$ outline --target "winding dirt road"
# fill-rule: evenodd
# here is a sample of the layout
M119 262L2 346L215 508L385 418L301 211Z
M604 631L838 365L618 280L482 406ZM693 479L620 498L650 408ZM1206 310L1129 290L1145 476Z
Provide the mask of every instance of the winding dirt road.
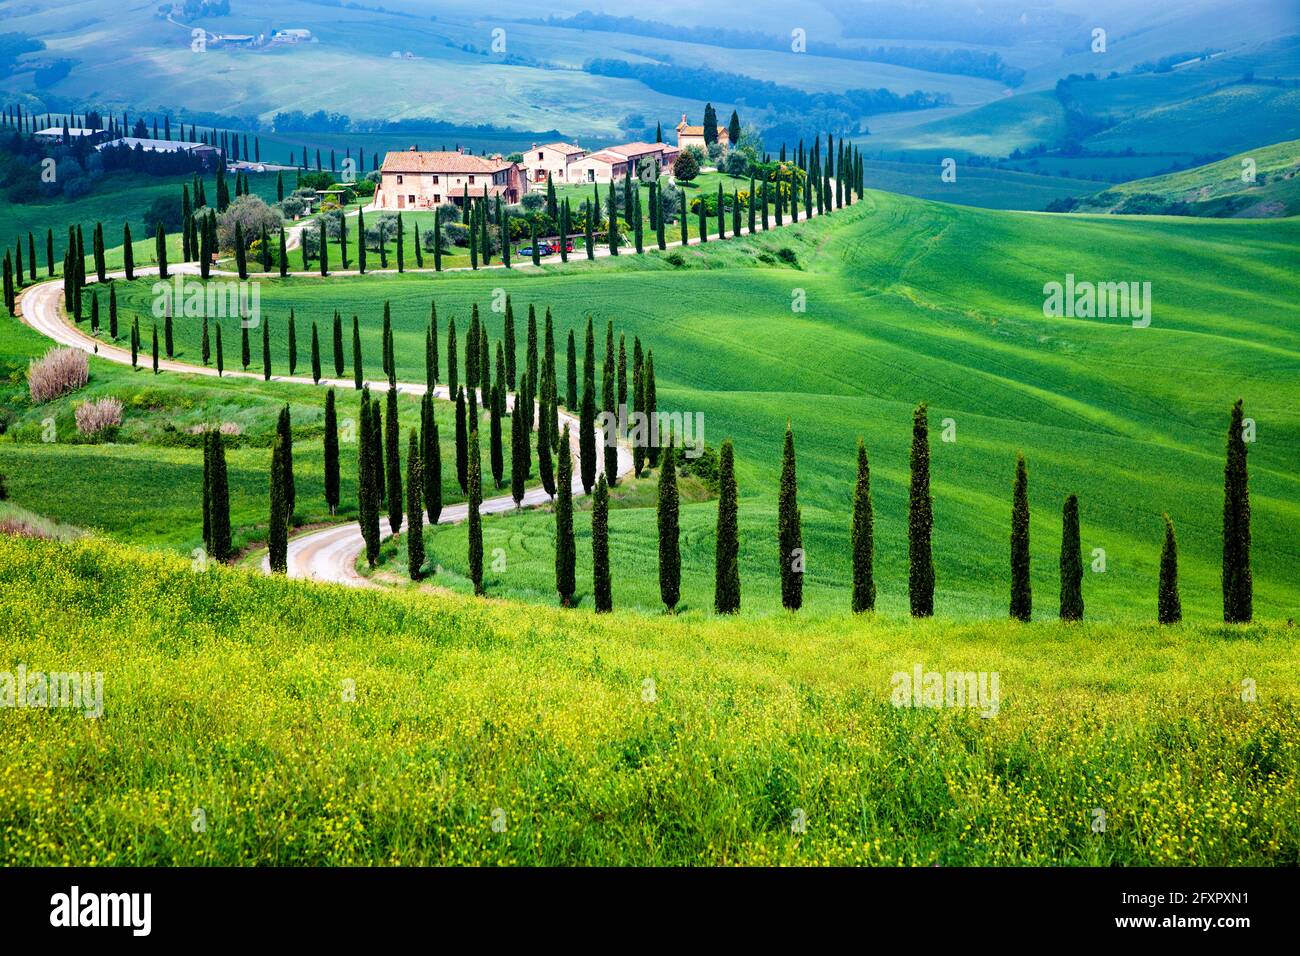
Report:
M288 576L359 586L371 583L357 573L356 564L366 545L358 524L354 521L292 537L288 551ZM24 289L20 299L20 316L26 324L62 345L86 351L106 360L131 365L130 349L93 338L66 320L62 308L62 281L55 278ZM561 427L569 423L571 451L575 460L573 490L575 497L583 496L576 417L561 409L559 413ZM159 358L160 370L216 377L215 368ZM502 513L517 507L510 494L485 499L480 509L481 514ZM464 502L443 507L438 524L450 524L466 520L469 506ZM531 507L551 503L543 487L537 486L527 490L520 506ZM632 473L632 452L622 445L616 447L618 476L624 477ZM427 391L425 384L400 382L396 386L399 393L422 395ZM355 381L322 378L318 386L355 390ZM273 375L271 381L308 385L315 384L310 377ZM604 434L597 425L597 474L604 466ZM226 370L224 377L260 379L258 373ZM388 382L367 382L374 394L387 393ZM197 274L197 267L190 263L170 269L185 274ZM451 399L446 385L436 386L434 397ZM136 275L157 275L156 267L136 269ZM386 539L390 534L385 517L381 518L381 536ZM507 395L507 410L513 410L516 395ZM269 573L269 557L263 559L262 568Z

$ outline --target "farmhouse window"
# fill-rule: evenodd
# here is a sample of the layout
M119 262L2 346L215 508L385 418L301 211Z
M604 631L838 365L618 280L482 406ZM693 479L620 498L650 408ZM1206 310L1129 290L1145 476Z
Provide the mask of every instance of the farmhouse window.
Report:
M402 184L403 182L403 178L402 174L398 174L396 178L397 184Z
M434 174L432 177L432 183L437 185L440 181L440 177L439 174Z
M469 184L474 184L475 182L475 176L471 174L468 178Z
M408 195L408 204L413 206L415 203L415 195Z

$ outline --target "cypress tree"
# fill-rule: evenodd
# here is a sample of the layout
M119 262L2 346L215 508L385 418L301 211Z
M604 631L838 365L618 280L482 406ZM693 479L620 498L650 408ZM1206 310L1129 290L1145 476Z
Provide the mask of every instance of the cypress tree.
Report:
M708 242L708 211L702 195L699 200L698 211L698 224L699 240L702 244Z
M615 192L612 182L607 195L608 202L607 215L608 219L607 232L608 245L611 255L615 256L619 255L619 248L620 240L618 224L618 212L615 197Z
M423 270L424 266L418 221L413 224L414 231L413 238L413 246L416 259L417 269Z
M568 427L567 423L560 438L555 507L556 533L555 560L555 580L562 607L572 607L575 588L575 574L576 552L573 523L572 494L572 458Z
M442 271L442 250L441 250L442 234L440 218L440 208L435 208L434 229L434 265L435 271Z
M864 442L859 438L857 453L857 478L854 492L851 531L852 575L853 580L852 609L855 614L874 610L876 595L874 576L874 510L870 487L870 475L868 458Z
M290 375L296 374L297 356L297 349L295 315L292 307L288 319L287 331L288 341L288 358Z
M357 390L362 390L364 382L364 377L358 317L354 314L352 326L352 338L354 385Z
M263 365L264 379L269 381L272 372L270 352L269 335L269 321L262 321L261 325L262 329L262 361Z
M357 228L358 244L358 270L360 274L364 275L366 271L366 254L367 250L366 239L366 235L364 223L364 210L358 210L358 224Z
M1167 513L1163 515L1165 534L1160 561L1158 601L1158 619L1160 624L1173 624L1181 621L1182 616L1178 582L1178 568L1177 547L1173 523Z
M648 432L645 427L638 429L634 428L633 453L634 475L639 478L642 474L646 459ZM644 414L645 396L645 387L644 376L640 374L635 374L634 381L633 415L639 416Z
M1032 600L1029 543L1029 508L1027 492L1027 468L1023 455L1018 453L1013 488L1013 502L1011 528L1011 587L1010 614L1012 618L1027 623L1032 617Z
M568 257L569 236L571 229L571 217L569 201L566 197L561 207L559 227L560 253L562 262L567 263ZM508 250L509 246L506 242L502 248ZM504 234L504 222L503 224L503 236Z
M133 321L131 336L131 360L133 369L138 367L138 357L140 345L139 320L137 316Z
M129 226L124 223L124 247L123 252L125 273L128 280L133 279L132 250ZM53 240L52 228L47 228L46 245L47 277L53 277L55 269L54 265Z
M97 279L101 284L107 281L105 254L105 244L102 223L97 222L93 234L93 252ZM21 261L21 243L18 247L18 276L21 285L22 266Z
M204 366L208 366L211 359L211 349L209 333L209 321L206 311L202 319L201 344L201 358ZM115 316L113 317L111 323L113 327L114 338L115 338L116 326Z
M340 476L339 443L335 389L329 388L326 394L324 418L324 495L331 515L335 515L340 501Z
M1246 442L1244 434L1243 403L1239 398L1232 409L1227 438L1227 447L1224 479L1222 589L1224 620L1229 623L1244 623L1252 620L1253 590L1250 556L1251 534Z
M156 256L158 264L160 278L165 280L169 277L168 268L166 242L166 233L161 220L156 225L155 241L156 245ZM84 265L80 265L80 269L84 270Z
M454 394L459 390L458 379L457 336L455 319L454 314L449 321L447 352L447 360L449 396Z
M260 255L260 263L262 268L261 272L269 273L271 266L271 252L268 235L264 224L261 228L260 241L261 246Z
M371 425L373 440L370 447L371 464L378 505L382 507L386 501L385 474L386 470L382 414L378 399L373 399L370 404Z
M249 342L248 329L247 325L241 321L241 366L246 372L251 360L251 351Z
M277 435L272 452L270 490L270 514L268 530L268 545L270 570L274 573L283 574L287 573L288 514L284 490L284 470L283 439Z
M400 461L400 437L396 388L390 384L386 394L385 439L386 495L391 533L396 534L401 530L403 510L402 479Z
M396 253L397 263L397 269L399 273L404 272L404 238L401 212L397 214Z
M666 250L666 235L662 193L657 184L652 184L651 191L651 202L656 221L655 225L657 244L660 250Z
M550 426L546 425L544 416L539 425L537 445L539 477L547 494L552 498L556 496L557 483L552 456L552 439L549 434ZM564 435L567 441L567 427ZM561 454L570 450L566 448Z
M457 479L463 494L468 490L468 436L464 390L458 388L456 397L455 451Z
M565 407L571 411L578 408L577 377L577 371L578 367L576 355L576 344L574 332L570 328L567 340L566 393Z
M332 341L334 369L336 377L342 377L345 367L342 324L340 313L336 309L333 318Z
M517 507L519 507L524 496L526 475L530 467L528 462L529 448L529 436L522 418L522 402L517 399L513 405L511 423L512 430L511 441L511 493Z
M224 353L222 339L222 333L220 324L217 324L215 332L216 358L216 365L219 377L223 377L224 367Z
M291 423L289 406L285 404L280 412L277 427L277 433L283 441L284 481L285 496L287 505L287 518L291 521L295 510L296 496L293 466L293 451Z
M421 506L421 490L422 476L419 439L415 428L409 430L407 486L407 544L408 572L411 580L417 581L421 578L424 559L423 522L423 510Z
M229 488L223 438L219 430L214 429L210 432L211 440L211 468L208 486L209 496L209 510L211 529L211 544L208 550L211 557L218 561L225 561L231 554L231 531L229 507Z
M373 419L370 409L371 402L368 388L363 388L361 397L357 476L359 525L366 544L367 563L373 568L379 551L378 498L376 486L372 447L375 442Z
M732 229L733 238L741 236L741 218L739 198L737 190L733 189L731 209Z
M624 421L627 416L628 382L627 377L627 359L624 334L620 333L619 341L617 367L617 411L619 422L619 433L622 438L625 431Z
M1084 604L1081 589L1083 573L1078 505L1077 496L1072 494L1066 498L1063 510L1063 524L1060 560L1060 616L1062 620L1075 621L1082 620L1084 615Z
M778 533L780 550L782 603L787 610L798 610L802 603L804 559L802 545L801 516L797 501L797 481L794 442L791 426L788 421L785 437L778 504ZM668 456L671 457L671 439Z
M581 482L585 493L589 494L595 483L596 471L594 343L592 320L588 317L587 325L583 377L583 391L581 403L580 422L579 449Z
M672 442L671 438L659 477L657 491L658 559L659 583L661 599L667 611L673 612L680 599L680 549L679 498Z
M755 231L756 219L757 199L756 184L754 175L751 172L750 181L748 203L748 232L752 235Z
M237 221L235 225L235 235L234 239L236 264L238 273L240 280L247 280L248 274L246 255L246 251L241 223Z
M592 523L593 575L593 590L596 613L606 613L612 610L612 591L610 573L608 522L609 504L609 492L603 474L597 482L593 504Z
M931 547L933 516L933 505L930 489L930 472L927 405L923 402L914 410L913 435L910 457L910 475L908 533L909 583L909 598L911 613L913 617L928 617L933 615L935 578Z
M287 243L286 234L282 225L279 231L279 270L281 278L288 276L288 266Z
M606 345L604 363L602 371L602 410L605 414L605 422L609 421L611 416L617 416L617 395L616 370L613 343L613 325L612 320L607 323ZM606 430L602 437L602 454L607 482L612 486L616 483L617 467L617 459L616 446L617 432L616 428Z
M423 397L421 411L421 448L423 497L431 524L437 524L442 510L441 464L439 436L433 406L433 396L427 392Z
M516 391L516 336L511 298L508 294L506 299L503 334L506 375L509 391Z
M319 384L322 376L321 358L317 323L313 321L312 325L311 342L311 358L312 376L314 384Z
M470 433L468 484L468 525L469 571L475 594L484 595L483 574L483 548L482 529L480 509L482 500L481 461L481 450L478 430L476 426Z
M153 372L156 376L160 372L159 363L159 342L157 326L155 322L152 327L152 362Z
M325 220L321 218L319 228L319 267L321 276L328 276L328 247Z
M644 252L644 225L639 188L634 187L632 195L634 199L633 207L634 227L634 245L637 255Z
M109 329L111 338L116 341L118 334L118 315L116 291L116 285L110 282L109 289ZM205 314L204 321L205 335L207 319ZM206 356L203 364L207 364Z
M484 405L489 404L491 385L491 364L489 359L488 338L485 326L480 323L478 336L479 358L478 364L480 383L480 402Z
M719 500L716 530L715 571L715 611L720 614L736 613L740 609L739 547L737 486L734 469L734 452L731 440L727 438L721 446L719 466Z
M208 426L203 433L203 449L202 500L202 533L204 550L210 555L212 551L211 508L212 452L212 442L211 437L214 429Z
M726 239L726 234L724 193L721 181L719 181L717 191L717 226L719 239Z
M500 395L499 386L494 385L492 390L490 414L490 433L489 437L490 451L490 463L494 486L497 490L502 487L504 472L504 466L502 436L501 411L504 400Z

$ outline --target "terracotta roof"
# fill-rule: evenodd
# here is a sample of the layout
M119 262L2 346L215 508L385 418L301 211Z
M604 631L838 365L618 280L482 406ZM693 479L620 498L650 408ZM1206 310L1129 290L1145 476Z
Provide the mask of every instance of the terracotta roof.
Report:
M634 157L653 152L675 151L676 147L662 143L653 144L641 142L634 142L616 146L606 147L605 151L619 154L624 157Z
M542 144L541 148L549 149L561 152L570 155L587 152L582 147L568 143L559 142L555 143Z
M580 162L588 160L597 160L608 163L622 163L628 160L627 156L608 150L602 150L595 153L589 154Z
M490 174L507 168L512 164L500 159L492 159L463 153L435 151L431 152L410 150L387 152L380 172L443 173L475 173Z
M704 132L704 125L694 126L688 125L683 121L676 126L676 131L679 135L696 136L703 136ZM719 139L724 138L729 138L729 129L723 125L715 128Z

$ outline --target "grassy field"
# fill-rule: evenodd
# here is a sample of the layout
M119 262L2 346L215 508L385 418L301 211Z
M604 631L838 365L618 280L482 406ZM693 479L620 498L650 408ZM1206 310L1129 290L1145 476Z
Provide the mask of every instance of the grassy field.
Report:
M1294 616L1296 599L1289 540L1300 514L1292 451L1299 442L1295 276L1296 221L1247 222L1036 215L977 210L871 192L861 204L820 221L681 253L681 266L657 253L525 270L267 282L262 300L277 336L290 306L304 323L341 311L362 316L365 353L378 355L382 301L392 301L399 375L422 376L423 331L431 299L461 327L477 301L493 342L501 336L501 316L488 308L497 289L512 293L516 315L553 308L558 344L591 318L655 350L660 410L704 413L706 442L736 441L744 548L741 566L747 610L774 611L776 482L784 423L790 418L796 434L810 611L840 613L847 603L847 536L855 441L864 436L872 458L881 608L894 614L906 607L905 525L911 409L929 401L936 504L935 542L941 615L1005 615L1011 477L1017 450L1029 459L1036 612L1054 616L1061 503L1069 492L1081 495L1085 553L1105 549L1105 572L1090 572L1084 586L1090 616L1150 619L1154 610L1162 511L1178 524L1184 608L1193 619L1218 618L1224 433L1232 400L1241 396L1260 429L1251 454L1256 612L1269 618ZM1127 319L1045 319L1043 285L1071 274L1094 281L1151 281L1154 303L1151 327L1136 330ZM545 520L510 517L485 522L495 543L505 540L510 570L500 592L545 596L551 587ZM625 511L613 522L615 594L653 610L653 514ZM684 603L697 610L711 603L714 505L685 506ZM433 541L443 564L455 570L464 549L452 539ZM126 310L144 304L145 288L121 296ZM955 442L941 441L944 420L952 419ZM774 255L782 247L794 252L794 266Z
M1298 646L1291 627L956 624L793 620L691 622L616 614L606 618L488 601L362 593L216 568L197 575L188 561L87 542L60 545L0 537L0 668L103 673L103 717L87 719L74 710L12 710L0 724L0 745L9 756L0 772L0 863L7 865L589 864L593 865L882 864L1297 865L1300 861ZM987 674L985 708L893 706L895 674L915 669Z

